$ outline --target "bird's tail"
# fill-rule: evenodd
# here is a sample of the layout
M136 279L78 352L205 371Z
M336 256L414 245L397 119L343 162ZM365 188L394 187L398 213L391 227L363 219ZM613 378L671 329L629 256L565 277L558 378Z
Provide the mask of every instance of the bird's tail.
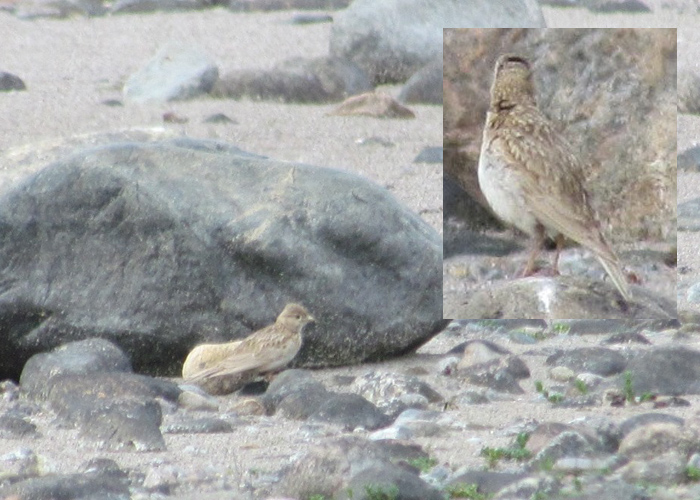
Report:
M631 301L631 294L628 288L626 278L620 267L620 263L611 251L608 255L596 253L596 257L603 267L626 302Z

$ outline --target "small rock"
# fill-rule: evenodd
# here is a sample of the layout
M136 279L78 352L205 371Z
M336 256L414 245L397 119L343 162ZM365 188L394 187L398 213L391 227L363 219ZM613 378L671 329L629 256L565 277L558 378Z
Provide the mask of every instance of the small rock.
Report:
M420 151L420 152L413 161L415 163L434 163L439 164L443 163L443 147L427 147Z
M575 372L569 368L564 366L557 366L549 369L549 375L553 380L564 383L568 382L576 376Z
M15 75L7 72L0 71L0 91L7 91L18 90L16 91L26 90L26 86L22 79Z
M318 421L342 425L346 430L353 430L359 427L369 430L374 430L391 424L391 419L365 398L355 394L347 394L343 393L333 395L320 406L317 411L309 416L309 420L314 421Z

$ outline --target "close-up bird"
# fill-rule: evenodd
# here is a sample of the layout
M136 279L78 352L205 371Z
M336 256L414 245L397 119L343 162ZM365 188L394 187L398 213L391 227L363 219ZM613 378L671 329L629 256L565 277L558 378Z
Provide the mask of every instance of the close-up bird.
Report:
M183 377L186 382L198 384L212 394L224 394L238 389L255 377L280 371L289 364L298 352L302 344L301 330L308 324L316 320L302 305L291 303L286 305L274 323L253 333L243 340L220 344L206 344L195 347L188 356L183 366Z
M572 147L537 106L530 63L524 58L516 55L506 54L498 58L495 66L494 79L491 89L491 100L485 124L478 168L479 185L488 203L499 218L533 237L533 246L523 273L526 277L534 273L536 259L547 237L555 241L554 273L558 273L558 257L567 237L592 252L604 269L625 301L629 301L631 296L618 258L604 237L585 186L583 165Z

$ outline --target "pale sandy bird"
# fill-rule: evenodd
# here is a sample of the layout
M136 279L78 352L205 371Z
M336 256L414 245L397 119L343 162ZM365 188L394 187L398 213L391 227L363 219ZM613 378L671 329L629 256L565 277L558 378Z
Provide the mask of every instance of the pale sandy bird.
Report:
M532 236L534 245L523 274L527 276L533 273L536 259L547 235L556 241L557 249L554 261L554 270L558 273L558 257L566 237L592 251L626 301L631 297L618 258L604 238L585 189L582 165L568 142L557 132L552 124L537 108L531 70L527 59L513 55L503 55L496 62L494 80L491 90L491 101L485 125L478 169L479 184L484 195L495 213L506 222Z
M302 305L290 303L281 312L275 323L259 330L242 340L223 344L206 344L195 347L188 356L183 366L183 378L188 382L199 384L209 392L219 394L230 392L237 389L256 376L279 371L289 364L299 351L302 343L301 332L306 325L316 320Z

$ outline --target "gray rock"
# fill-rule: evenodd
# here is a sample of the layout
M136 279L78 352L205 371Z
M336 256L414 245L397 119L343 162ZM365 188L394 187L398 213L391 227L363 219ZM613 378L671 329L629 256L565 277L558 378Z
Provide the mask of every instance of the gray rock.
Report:
M565 366L578 373L583 372L587 372L597 374L603 376L608 376L620 373L626 368L626 361L623 355L616 351L600 347L593 347L589 348L578 348L558 352L548 357L546 361L547 365L552 366Z
M509 368L506 361L498 359L493 361L464 367L458 370L458 375L472 384L487 387L499 392L505 392L509 394L524 394L524 391Z
M343 171L260 159L224 143L185 139L168 142L120 144L83 151L52 164L0 198L0 262L12 262L11 270L3 275L0 315L7 341L0 356L0 378L17 376L22 364L33 354L66 340L98 336L113 340L128 353L135 369L163 373L179 371L173 360L182 360L195 344L239 339L274 320L286 302L303 301L319 321L306 334L296 365L336 365L403 354L424 343L449 322L441 319L441 243L439 235L421 219L401 206L386 190L358 176Z
M20 383L23 390L30 398L37 400L44 400L48 397L51 386L51 379L58 376L72 374L80 375L91 374L100 374L106 372L119 372L126 373L131 372L131 365L129 359L121 349L108 340L97 338L90 338L85 340L67 343L51 351L37 354L31 357L24 365L20 379Z
M548 444L534 456L528 465L532 471L540 468L542 464L547 462L554 463L562 458L589 458L603 456L596 442L588 436L574 431L564 431L559 434Z
M322 495L329 498L335 498L336 494L347 493L346 488L354 472L382 464L390 464L417 458L427 458L428 454L416 445L409 445L398 442L375 442L353 437L346 437L329 441L312 446L285 470L282 479L274 490L286 498L308 498L313 495Z
M334 102L373 89L365 72L355 64L345 59L334 57L321 57L312 59L296 58L286 61L269 70L238 70L222 76L211 93L218 97L237 99L244 97L253 99L303 103L321 103Z
M0 71L0 91L7 91L18 90L16 91L26 90L26 86L20 77L8 72Z
M478 488L478 492L486 495L490 494L494 494L509 485L524 478L525 473L499 472L480 470L470 470L462 472L458 472L448 480L448 485L472 484L476 484Z
M50 388L47 401L61 423L69 427L78 428L83 436L96 443L102 448L116 450L127 449L139 451L157 451L165 449L165 443L160 430L162 419L161 405L154 398L159 397L175 402L180 392L174 383L131 374L113 373L82 375L59 375L51 378L48 384Z
M678 346L680 347L659 347L644 351L637 350L629 352L626 370L631 373L632 386L636 394L648 393L669 395L700 394L700 351ZM621 375L619 387L624 383L624 379Z
M24 416L20 414L12 413L8 412L0 416L0 439L34 439L40 436L37 430L36 425L26 420Z
M202 434L225 433L229 433L233 431L232 425L228 422L219 418L205 417L206 418L183 419L175 420L161 426L162 432L168 434Z
M534 0L518 0L507 5L483 0L451 0L437 3L424 0L355 0L349 8L335 15L331 36L330 50L332 55L347 58L355 62L369 74L374 83L382 83L404 81L424 65L442 54L443 28L450 27L468 28L473 27L544 27L544 21L540 8Z
M211 6L211 1L207 0L116 0L109 9L112 14L125 13L139 13L159 11L199 10Z
M426 65L411 76L402 88L398 96L398 101L409 104L431 104L442 105L443 101L443 60L441 55L439 58Z
M496 500L528 500L539 496L544 498L553 497L558 493L561 487L560 481L553 477L546 476L544 477L528 477L513 483L500 490L493 499Z
M210 91L218 78L218 67L200 47L178 43L170 43L162 47L158 52L141 70L129 77L123 89L125 97L136 102L181 100L193 98Z
M651 9L644 3L638 0L586 0L582 3L591 11L600 13L623 12L632 12L636 13L643 12L651 12Z
M61 498L79 499L98 498L102 500L127 500L131 498L128 479L121 473L107 473L97 472L81 474L50 475L29 479L4 487L0 487L0 497L5 498L41 499L46 498L56 499Z
M678 169L688 171L700 171L700 146L693 146L679 154L677 158L677 165ZM698 90L700 93L700 85Z
M336 497L340 500L371 500L379 498L394 498L404 500L444 500L443 494L438 490L424 482L419 476L410 472L403 468L393 464L384 463L360 471L351 478L347 487Z
M625 420L619 424L620 437L624 437L636 429L647 425L661 423L675 424L681 428L684 424L684 419L677 416L663 413L654 412L652 413L645 413L633 416Z
M309 420L331 423L340 425L349 430L353 430L359 427L369 430L375 430L389 425L392 419L383 413L374 405L361 396L354 394L341 393L330 396L314 413L309 416Z
M319 9L323 10L340 9L347 7L351 2L351 0L228 0L227 4L229 9L233 11L265 11L295 9Z
M409 408L407 396L415 395L420 396L427 402L438 403L444 400L443 396L425 382L414 376L390 372L372 371L356 379L354 385L356 392L374 404L383 411L392 416L396 416L405 409Z
M413 162L416 163L443 163L443 147L427 147L422 150L416 157Z

